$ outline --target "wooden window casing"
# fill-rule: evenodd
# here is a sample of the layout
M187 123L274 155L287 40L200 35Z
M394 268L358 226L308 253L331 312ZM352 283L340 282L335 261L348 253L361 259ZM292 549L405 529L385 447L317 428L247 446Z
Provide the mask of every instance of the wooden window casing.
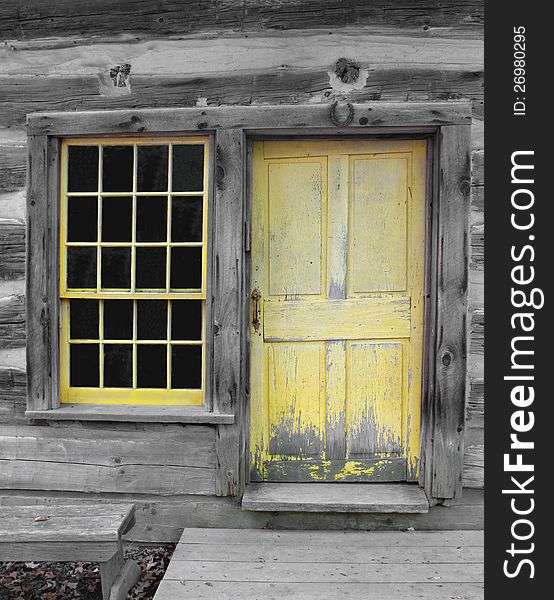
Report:
M207 268L207 308L206 339L208 359L204 407L178 407L179 414L163 409L154 414L132 407L120 411L112 406L89 412L87 419L199 422L216 424L216 494L240 497L247 481L249 380L250 264L250 229L249 172L250 140L297 136L386 136L426 138L432 150L429 156L427 279L420 482L432 502L455 497L461 492L465 416L466 348L466 306L467 298L471 104L457 101L415 103L371 102L336 108L325 105L204 107L35 114L28 117L29 157L27 247L27 334L28 416L37 418L82 418L82 412L60 408L59 365L59 264L58 216L60 144L64 137L132 136L197 135L213 139L213 209ZM335 116L350 111L348 124L341 125Z
M60 296L61 300L60 337L60 403L202 406L204 402L205 354L206 271L208 239L209 139L200 137L184 138L80 138L63 140L61 147L60 214ZM192 146L202 148L203 158L202 189L186 191L173 190L174 148ZM132 188L124 191L104 191L102 182L105 148L132 148ZM73 191L68 189L70 149L79 148L97 148L98 173L95 189L84 191ZM142 191L138 184L138 156L141 148L167 147L166 185L157 191ZM202 229L199 241L175 241L172 226L173 208L178 199L191 202L202 197ZM201 280L198 289L175 289L172 285L172 268L179 258L173 257L174 249L197 248L201 253ZM174 375L172 367L178 353L183 350L179 346L192 346L201 350L201 385L193 389L186 389L173 384ZM94 287L80 289L70 288L68 282L68 253L72 250L87 249L96 253L96 283ZM69 222L68 215L70 201L73 205L90 199L96 206L96 236L85 241L68 241ZM99 327L95 337L86 339L71 339L70 307L75 300L97 301ZM174 339L172 334L173 308L182 307L182 302L201 302L201 339L191 340ZM165 241L141 241L139 233L139 200L144 204L165 200ZM98 354L98 386L79 387L70 383L70 357L77 346L92 350L92 354ZM113 249L129 251L129 289L108 289L103 284L103 254ZM124 241L105 240L103 209L110 201L122 204L125 199L130 201L131 230ZM149 253L151 249L163 250L165 258L165 271L162 275L165 286L150 289L136 285L140 267L137 254L141 250ZM166 325L165 338L146 339L137 332L138 312L152 300L162 301L166 307ZM141 350L165 350L165 387L151 388L141 385L138 366ZM126 387L107 386L103 375L107 371L104 358L108 351L122 348L131 353L132 373ZM117 302L127 301L132 303L131 335L110 340L105 331L105 312L106 300L112 306Z

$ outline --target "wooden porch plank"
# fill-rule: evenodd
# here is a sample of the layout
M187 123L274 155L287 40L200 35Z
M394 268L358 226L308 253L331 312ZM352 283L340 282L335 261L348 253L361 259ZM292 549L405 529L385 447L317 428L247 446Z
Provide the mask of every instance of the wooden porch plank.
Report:
M236 529L186 528L183 533L181 540L186 543L204 544L209 543L236 544L252 544L265 543L275 545L306 544L329 544L335 547L343 545L360 547L374 547L378 546L393 547L403 547L474 546L481 547L485 544L482 530L434 531L402 532L398 531L316 531L253 529Z
M364 564L387 564L436 563L440 564L455 563L483 563L484 551L483 547L462 546L442 547L425 547L414 551L413 547L398 547L390 548L382 546L364 548L362 553L356 545L348 546L341 546L339 554L335 545L326 545L310 544L304 545L292 544L274 545L270 543L252 545L242 544L224 544L216 543L202 544L180 543L172 556L172 560L184 561L250 562L311 563L327 563L346 564L354 562Z
M436 581L447 583L478 583L483 581L483 565L474 563L458 564L370 564L352 563L348 564L292 563L235 562L218 561L207 562L171 560L165 578L214 582L219 581L293 583L323 583L330 582L353 583L422 583Z
M301 600L352 599L365 598L369 600L440 600L448 598L463 600L483 600L483 531L376 532L372 531L281 531L266 529L235 530L231 529L185 529L154 600L228 600L235 597L244 600L279 600L290 597Z
M444 598L454 598L462 600L483 600L483 583L431 583L409 584L393 583L351 583L347 584L331 583L258 583L214 582L207 586L207 582L170 580L164 579L157 590L155 600L228 600L233 597L243 600L281 600L285 598L294 598L298 600L324 600L328 598L340 598L346 600L372 599L387 600L412 600L416 597L420 600L436 600Z

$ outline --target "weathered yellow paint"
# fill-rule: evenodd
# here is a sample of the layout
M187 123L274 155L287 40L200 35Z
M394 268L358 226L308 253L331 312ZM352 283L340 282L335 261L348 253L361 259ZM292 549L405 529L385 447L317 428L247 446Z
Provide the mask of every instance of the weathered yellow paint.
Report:
M273 462L272 472L285 479L299 460L307 481L369 480L384 477L412 480L417 474L420 430L425 233L426 141L361 140L284 142L256 142L253 146L252 217L252 283L261 293L261 328L256 332L252 327L251 366L251 456L254 479L268 479L268 464Z
M79 343L70 340L69 299L76 298L101 300L106 299L150 300L195 299L206 301L209 171L210 160L209 137L149 137L131 138L91 138L67 139L62 142L61 156L60 215L60 291L61 307L60 330L60 403L154 405L187 405L198 406L204 404L204 389L171 389L169 373L171 345L193 344L202 346L202 382L205 378L205 343L173 341L167 344L167 389L148 389L136 387L136 368L133 369L133 388L103 388L103 338L98 339L99 346L100 388L78 388L69 386L69 357L70 343ZM148 289L137 291L134 284L135 257L137 244L135 230L135 205L137 196L203 196L202 242L171 242L171 202L167 202L167 242L149 242L148 247L164 247L169 254L171 247L195 246L202 248L202 287L198 290L176 290L170 288L170 261L166 260L166 289ZM113 145L127 145L134 147L133 191L129 193L117 192L67 192L68 147L82 145L99 147L99 160L102 161L102 147ZM136 186L137 170L137 145L151 145L168 144L170 154L174 145L204 145L204 157L203 191L189 192L175 192L171 191L172 159L168 164L168 190L163 192L137 192ZM133 225L131 242L101 242L101 204L103 196L129 196L133 197ZM94 196L98 198L97 242L67 242L67 209L69 196L77 198ZM97 281L96 290L68 289L66 283L67 264L66 253L68 246L91 246L97 249ZM103 289L101 285L101 249L105 246L131 247L131 289L127 291ZM205 301L202 305L202 332L205 332ZM137 344L136 331L133 340L118 340L119 343ZM103 310L100 302L100 333L103 329ZM101 187L100 169L98 186ZM147 339L139 343L148 343Z
M343 458L344 454L345 428L345 411L347 387L346 352L346 343L343 339L338 341L327 341L326 346L326 440L325 455L329 458Z
M381 155L385 153L408 153L412 151L413 144L411 140L389 140L381 139L371 140L367 139L362 141L358 139L343 140L321 139L316 143L312 140L295 140L294 142L264 141L262 154L264 159L287 158L318 157L327 156L331 158L344 157L348 160L349 155L370 154Z
M323 372L325 355L325 348L322 343L308 343L267 344L268 375L269 451L271 455L280 456L301 456L320 455L323 449L322 423L324 403L323 399L325 379Z
M388 466L388 462L384 460L374 462L371 466L367 466L364 462L352 460L345 461L341 469L333 473L331 461L325 460L319 460L309 467L309 475L310 479L316 482L329 482L354 481L357 479L361 479L365 480L370 479L382 469Z
M268 182L271 198L268 210L269 253L269 293L273 296L295 297L308 295L312 296L321 294L322 280L322 226L325 215L325 198L323 192L326 165L324 159L300 160L292 163L288 161L278 161L269 163Z
M407 160L402 158L353 157L351 161L351 186L350 219L351 227L349 261L348 298L358 294L374 294L378 292L405 291L406 285L407 207L408 203L407 186Z
M408 337L410 333L410 297L396 296L391 298L367 298L340 300L305 300L281 302L267 302L265 309L265 341L300 340L317 340L387 338Z
M334 476L335 481L340 481L348 478L350 480L355 477L370 477L382 467L387 465L387 461L381 461L376 463L370 467L365 467L360 461L347 461L341 471Z
M349 456L373 455L385 452L390 453L402 453L402 447L403 377L403 342L365 342L348 342L347 347L347 366L348 378L346 412L346 428L347 452Z

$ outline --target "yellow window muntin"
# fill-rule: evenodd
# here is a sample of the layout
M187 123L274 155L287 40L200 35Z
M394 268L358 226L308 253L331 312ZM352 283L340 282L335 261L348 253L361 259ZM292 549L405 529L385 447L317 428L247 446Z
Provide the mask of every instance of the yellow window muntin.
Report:
M206 320L206 296L209 194L210 138L198 137L116 138L76 138L63 140L61 149L60 222L60 297L61 303L60 322L60 403L196 406L203 406L206 375L206 353L205 342ZM136 346L150 341L136 339L136 303L141 300L178 300L193 299L202 301L201 340L192 342L171 340L168 319L167 350L167 389L136 388L137 376ZM102 339L103 325L103 300L122 299L133 300L133 337L129 340L117 340L121 343L133 343L133 388L107 388L102 386L103 372L103 346L107 343ZM86 343L86 340L70 341L70 316L69 303L71 298L99 300L99 387L70 387L70 345L76 343ZM167 239L165 243L136 244L136 200L137 196L164 196L168 198ZM169 148L168 165L168 189L163 192L138 192L137 187L137 146L167 144ZM103 197L132 195L132 243L102 242L101 233L101 203ZM172 242L170 233L171 223L171 198L178 196L202 196L202 242ZM182 192L172 191L172 158L174 145L203 145L203 190ZM107 146L133 146L133 188L131 192L102 192L102 149ZM98 196L98 218L96 243L67 242L67 223L68 199L72 196ZM94 192L68 192L68 150L70 146L99 146L98 173L98 189ZM169 288L170 247L200 246L202 250L202 282L200 290ZM172 345L200 344L202 351L201 389L171 389L170 356ZM135 290L135 262L136 248L141 245L167 247L166 272L166 290ZM67 289L67 246L97 246L97 289ZM101 247L131 247L131 291L101 289ZM171 302L168 302L168 312L171 313Z

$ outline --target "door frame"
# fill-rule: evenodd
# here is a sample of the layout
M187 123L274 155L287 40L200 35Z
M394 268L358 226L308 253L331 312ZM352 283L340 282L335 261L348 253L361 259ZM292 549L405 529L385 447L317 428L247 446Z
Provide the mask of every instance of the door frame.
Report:
M425 248L425 290L421 425L421 449L419 483L425 489L432 505L461 495L465 420L466 352L467 336L466 325L469 256L470 126L462 126L406 128L388 127L371 133L345 132L297 129L269 132L245 132L246 172L245 240L246 246L244 270L245 302L243 333L245 339L243 372L246 404L244 416L245 450L245 484L249 482L250 464L250 426L249 413L250 347L251 337L250 318L251 264L250 241L252 202L252 144L256 141L273 141L297 139L426 139L428 143Z
M213 226L210 275L212 316L211 341L211 397L205 400L210 413L184 415L189 423L215 423L215 494L241 498L247 481L249 422L249 359L250 231L248 189L250 140L263 138L379 136L384 137L426 137L433 146L429 163L428 224L428 289L425 322L425 350L420 481L432 504L461 494L465 419L467 286L469 263L469 227L472 106L468 101L428 102L393 102L373 101L361 103L298 105L195 107L168 109L133 109L31 114L26 118L30 145L37 150L29 170L29 199L42 211L39 232L50 230L51 204L57 196L55 176L58 138L80 136L151 136L173 134L210 136L214 142ZM56 382L49 376L57 358L52 350L57 343L55 285L47 264L45 281L29 278L28 337L28 369L31 374L28 411L46 413L56 406ZM46 258L55 256L56 236L50 240L53 250Z

